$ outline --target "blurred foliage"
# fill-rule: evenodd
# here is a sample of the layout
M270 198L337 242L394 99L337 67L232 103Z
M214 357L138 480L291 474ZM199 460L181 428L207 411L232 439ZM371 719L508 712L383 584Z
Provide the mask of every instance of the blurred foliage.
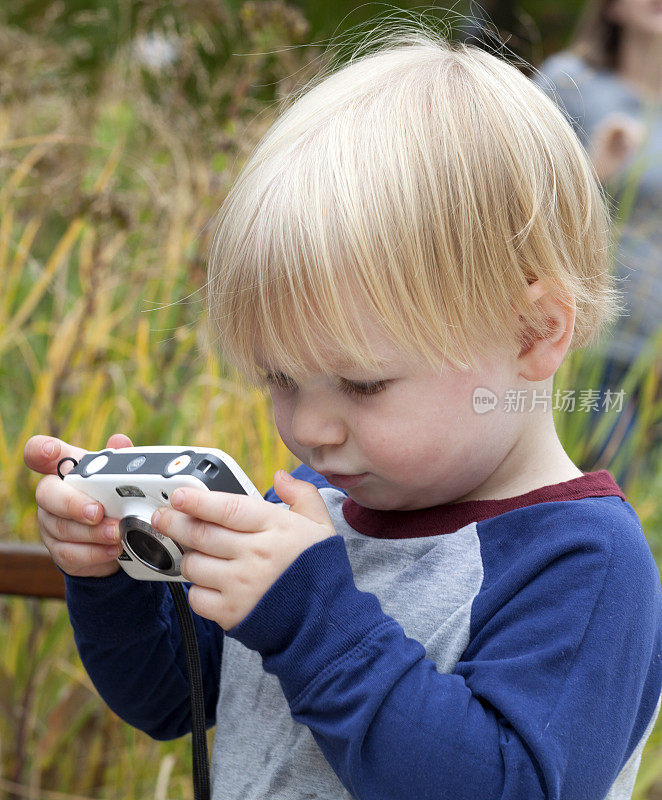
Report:
M34 496L36 480L21 463L24 439L41 429L90 448L102 448L109 433L124 429L139 445L171 442L214 443L231 452L265 492L276 468L297 465L273 430L268 397L239 388L209 346L201 290L205 282L204 256L211 218L249 150L273 119L274 104L310 66L315 48L287 49L309 30L300 10L281 3L246 3L236 12L222 5L190 2L165 15L159 4L75 6L5 3L0 11L0 383L0 539L38 539ZM160 744L120 721L98 697L78 658L63 604L0 597L0 797L191 798L191 738ZM142 62L134 48L141 34L153 32L157 19L176 45L176 59L158 65ZM228 36L244 57L226 61Z
M302 0L285 5L280 2L252 2L207 0L76 0L4 0L0 10L0 24L37 37L49 47L66 50L66 57L39 77L43 80L66 80L91 91L102 81L104 69L119 50L130 45L139 35L157 31L167 38L184 40L184 55L170 77L186 88L189 99L206 97L214 77L221 75L231 53L246 52L246 36L257 46L260 42L290 47L304 41L311 43L322 42L380 14L404 9L414 14L426 14L451 20L459 32L479 36L479 31L469 20L487 18L508 46L534 64L566 44L582 6L574 0L528 0L518 3L507 0L478 3L468 0L445 3L427 4L412 1L391 3L337 0L333 3L321 3L316 0ZM224 109L222 103L215 110L222 119Z

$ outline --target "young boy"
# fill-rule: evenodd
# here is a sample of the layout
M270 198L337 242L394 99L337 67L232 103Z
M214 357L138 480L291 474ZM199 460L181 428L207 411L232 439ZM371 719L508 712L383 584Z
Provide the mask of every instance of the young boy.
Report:
M172 507L152 519L159 531L194 549L182 559L201 649L208 725L217 724L211 771L214 798L508 799L630 797L643 747L658 713L662 679L662 597L657 569L636 514L607 470L583 474L562 449L552 419L552 378L568 351L591 341L618 310L608 267L608 216L587 156L559 110L514 67L476 48L452 44L424 31L394 37L308 88L264 136L223 204L211 253L209 297L222 351L250 381L264 378L271 392L276 425L286 446L303 462L291 478L279 470L265 500L189 490L172 493ZM59 458L83 452L41 435L26 445L27 466L46 474L37 490L42 537L66 577L69 611L81 657L101 695L120 716L156 738L178 737L190 730L188 687L180 638L169 595L162 584L133 581L117 568L117 521L52 475ZM129 444L118 434L107 445Z

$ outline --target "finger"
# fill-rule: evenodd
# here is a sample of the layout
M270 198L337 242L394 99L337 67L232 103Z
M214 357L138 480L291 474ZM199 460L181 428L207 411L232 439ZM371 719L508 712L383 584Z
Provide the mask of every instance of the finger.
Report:
M107 448L116 449L120 449L128 447L133 447L132 440L126 435L121 433L117 433L112 435L108 440L106 446Z
M189 551L183 557L181 563L181 571L186 580L201 586L220 591L228 580L228 562L210 555L196 551Z
M35 435L28 440L24 448L24 462L30 469L43 474L57 474L57 463L64 457L71 457L78 461L85 455L87 451L70 445L56 438L43 435Z
M150 523L160 532L184 546L219 559L231 559L239 556L245 535L221 527L216 524L194 518L184 513L170 509L164 508L154 513Z
M274 476L274 489L282 501L288 505L290 510L322 525L333 525L328 510L317 487L309 482L294 478L284 470L278 470Z
M118 520L104 518L100 524L96 525L83 524L51 514L39 507L38 516L42 537L47 536L53 539L75 543L92 543L108 545L118 545L121 539Z
M189 588L188 597L191 608L198 615L217 622L223 629L228 630L236 624L232 619L226 617L224 611L225 603L225 599L221 592L205 587L194 585Z
M104 516L104 510L102 505L85 494L67 484L56 476L48 475L40 480L36 490L36 499L39 506L54 515L79 522L88 525L98 524Z
M92 576L96 573L90 571L95 568L115 562L121 553L120 545L110 546L65 542L52 540L50 548L49 543L45 542L54 562L69 575L83 575ZM105 570L101 573L95 574L108 574L119 569L118 563L116 570Z
M171 496L170 501L173 507L186 514L218 525L233 531L246 532L258 532L273 526L275 519L288 513L286 509L259 498L231 493L206 491L188 488L178 488Z

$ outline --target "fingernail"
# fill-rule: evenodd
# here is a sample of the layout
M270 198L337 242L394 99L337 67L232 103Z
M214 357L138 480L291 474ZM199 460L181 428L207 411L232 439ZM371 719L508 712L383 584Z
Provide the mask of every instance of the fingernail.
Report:
M50 457L54 454L55 446L52 440L47 440L42 446L42 452L48 457Z
M158 510L154 512L152 516L151 521L152 526L157 527L160 519L162 515L160 511L159 512Z
M84 507L83 512L85 517L91 521L95 521L94 520L98 514L99 506L93 504L89 504Z
M184 494L182 490L178 489L173 492L171 496L171 503L173 507L179 507L183 505L184 501Z
M290 482L294 481L294 479L289 473L284 470L279 470L281 477L284 481Z
M107 546L106 551L111 558L117 558L121 553L123 548L119 545L115 545L111 546Z
M108 541L118 543L120 539L120 535L119 530L116 525L110 524L105 527L104 533L105 537Z

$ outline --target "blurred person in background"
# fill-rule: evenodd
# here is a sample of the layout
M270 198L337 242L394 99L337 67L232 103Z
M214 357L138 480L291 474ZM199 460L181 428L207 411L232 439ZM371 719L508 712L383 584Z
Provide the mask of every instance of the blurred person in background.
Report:
M544 60L532 80L561 105L591 157L598 176L612 202L616 228L615 271L626 311L600 346L598 352L606 357L599 402L603 401L607 388L617 392L629 368L646 347L656 350L649 366L662 381L662 128L662 0L594 0L586 4L568 48ZM608 447L625 446L634 426L640 393L636 389L624 398L622 414L597 453L590 454L588 468L596 464ZM648 447L662 442L659 422ZM628 465L616 477L622 484L628 477L631 461L626 459ZM597 423L599 412L592 417Z

